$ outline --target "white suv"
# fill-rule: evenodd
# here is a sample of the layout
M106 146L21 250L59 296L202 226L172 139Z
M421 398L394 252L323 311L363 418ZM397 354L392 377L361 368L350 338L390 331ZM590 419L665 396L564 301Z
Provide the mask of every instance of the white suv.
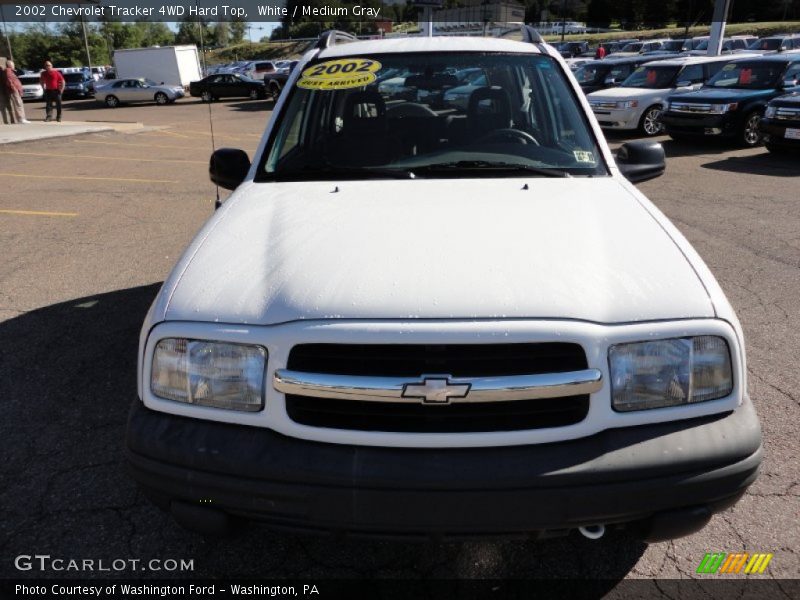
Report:
M528 43L499 39L446 37L356 41L331 31L302 60L285 86L252 164L242 150L220 149L211 157L211 179L234 191L196 236L159 292L142 326L137 393L127 428L127 456L131 472L145 493L192 530L219 532L238 519L260 519L278 527L395 536L500 536L578 530L595 539L609 527L628 527L649 542L684 535L702 528L713 514L734 504L756 477L762 455L759 424L747 392L743 336L737 318L710 271L679 231L631 182L656 177L665 170L663 148L651 142L628 143L613 157L587 104L560 56L527 29ZM464 69L483 69L487 78L463 106L449 104L446 95ZM409 95L384 97L379 83L403 72Z
M642 135L653 136L663 132L663 126L660 120L661 113L668 95L677 91L691 91L699 88L733 58L729 56L689 57L672 58L648 63L639 67L618 87L595 92L588 95L590 105L602 128L621 130L638 130Z

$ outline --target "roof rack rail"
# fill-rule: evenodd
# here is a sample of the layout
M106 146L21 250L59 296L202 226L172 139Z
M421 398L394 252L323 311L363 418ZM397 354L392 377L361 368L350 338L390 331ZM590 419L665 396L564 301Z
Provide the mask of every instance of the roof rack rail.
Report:
M524 25L521 27L522 31L522 41L524 42L536 44L544 44L545 42L539 32L533 27L529 25Z
M336 45L337 41L350 42L357 41L357 37L349 33L337 30L330 30L321 34L317 43L315 46L318 49L324 49Z

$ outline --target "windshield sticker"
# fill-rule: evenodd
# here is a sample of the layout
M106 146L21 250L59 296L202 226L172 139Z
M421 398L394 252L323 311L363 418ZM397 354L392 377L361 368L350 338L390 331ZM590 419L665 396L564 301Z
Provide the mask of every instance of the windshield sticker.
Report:
M381 63L370 59L356 58L348 58L322 62L307 68L303 71L301 77L297 83L298 88L317 90L332 90L357 88L373 83L376 79L375 73L382 68Z
M585 163L596 164L593 153L589 151L581 150L574 150L573 153L577 162L580 163Z
M648 71L646 76L646 80L648 84L655 84L656 80L657 73L653 70L649 70L651 71Z

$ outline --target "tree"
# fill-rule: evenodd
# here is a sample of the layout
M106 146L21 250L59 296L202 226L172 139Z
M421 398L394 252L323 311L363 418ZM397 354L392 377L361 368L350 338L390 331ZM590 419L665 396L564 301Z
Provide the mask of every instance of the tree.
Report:
M193 44L199 46L201 45L201 41L205 43L209 43L211 39L211 32L208 23L201 19L196 19L185 15L179 23L179 28L175 38L176 43L181 44Z
M586 22L589 27L604 28L609 28L614 12L612 0L590 0L587 9Z
M240 43L244 40L245 34L247 27L247 21L235 20L230 23L230 33L229 42L232 44L236 44Z

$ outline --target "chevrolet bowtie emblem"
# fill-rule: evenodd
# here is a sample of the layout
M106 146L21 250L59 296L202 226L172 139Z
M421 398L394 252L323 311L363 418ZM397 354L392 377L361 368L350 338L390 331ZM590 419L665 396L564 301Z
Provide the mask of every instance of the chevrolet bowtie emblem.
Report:
M448 404L451 398L462 398L466 397L470 389L470 384L451 384L449 376L434 376L424 377L421 384L406 384L403 389L402 396L406 398L420 398L424 404Z

